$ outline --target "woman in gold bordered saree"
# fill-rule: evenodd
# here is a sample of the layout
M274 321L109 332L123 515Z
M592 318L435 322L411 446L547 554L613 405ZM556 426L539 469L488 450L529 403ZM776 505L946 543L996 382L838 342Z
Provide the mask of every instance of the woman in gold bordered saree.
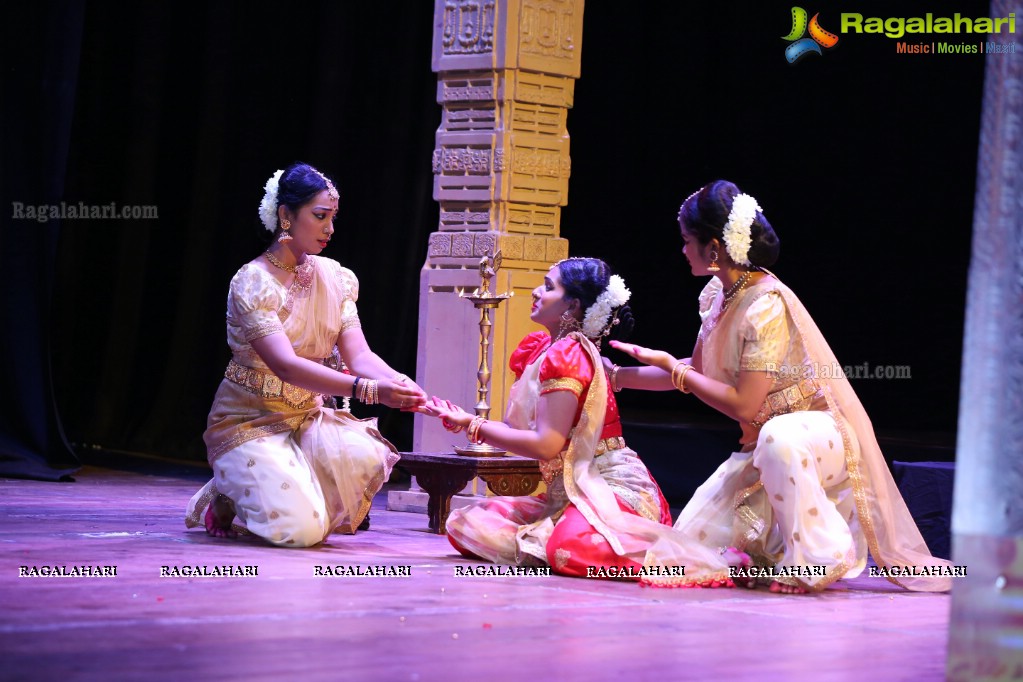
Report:
M678 360L671 354L630 344L611 344L650 367L615 368L618 387L657 390L677 389L692 395L739 422L742 430L740 446L696 492L674 525L686 537L712 546L733 545L751 556L755 569L746 576L761 576L774 592L797 593L822 590L838 579L857 577L865 568L868 551L880 567L929 573L919 576L888 579L910 590L941 591L949 589L949 562L932 557L892 478L866 414L823 336L795 294L764 267L774 265L779 249L778 239L754 198L741 192L733 183L719 180L690 195L680 208L679 219L686 256L694 275L713 275L699 297L700 330L691 359ZM755 587L756 579L737 580L746 587Z
M624 439L617 408L596 344L609 333L627 333L633 325L624 282L599 259L571 258L554 265L534 292L531 319L548 329L528 335L512 354L509 365L518 377L511 390L504 423L489 422L435 397L419 411L443 419L446 428L454 432L465 430L470 442L492 444L513 453L539 460L548 491L536 497L493 497L451 512L446 524L450 542L466 557L519 566L547 566L560 575L638 580L647 585L649 575L659 575L671 586L730 587L729 565L741 565L747 557L734 551L684 541L671 527L670 510L650 472ZM672 548L670 566L656 560L650 549L659 545Z
M204 526L209 534L224 538L243 530L283 547L308 547L324 541L332 532L353 533L365 522L373 497L387 480L399 454L377 431L375 419L355 419L349 412L327 406L336 395L411 410L425 401L425 395L415 383L392 369L368 348L357 312L358 281L353 273L333 260L319 256L333 235L339 195L329 179L311 166L299 163L277 172L267 183L259 217L276 239L265 253L242 267L232 279L227 302L227 337L233 355L216 394L204 438L214 478L190 500L186 513L187 527Z

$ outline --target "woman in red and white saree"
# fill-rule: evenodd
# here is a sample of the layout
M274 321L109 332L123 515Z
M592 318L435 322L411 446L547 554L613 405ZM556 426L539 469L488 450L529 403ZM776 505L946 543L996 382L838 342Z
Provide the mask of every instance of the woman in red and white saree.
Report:
M529 566L549 565L555 573L569 576L638 579L659 584L729 586L728 569L744 560L740 553L685 542L671 527L670 509L646 466L623 439L617 406L595 344L611 327L631 327L631 318L622 308L630 293L601 260L574 258L555 265L535 293L531 318L549 329L528 335L511 355L510 366L517 376L510 395L504 423L488 422L436 398L420 411L443 418L450 431L466 430L471 442L486 442L520 455L538 459L547 485L546 493L533 497L493 497L451 512L446 524L450 541L463 555L502 564ZM670 563L657 557L670 557Z

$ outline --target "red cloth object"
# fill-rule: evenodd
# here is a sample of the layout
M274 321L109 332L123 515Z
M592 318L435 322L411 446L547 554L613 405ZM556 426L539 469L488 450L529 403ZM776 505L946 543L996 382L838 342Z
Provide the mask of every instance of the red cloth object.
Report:
M574 505L569 505L555 527L546 547L548 561L554 573L574 577L595 577L588 574L588 569L595 571L599 568L630 568L636 573L643 565L616 554L610 545L585 518ZM627 514L639 515L626 505L616 496L619 508ZM568 551L569 555L567 560L558 561L558 550Z
M539 379L541 383L547 380L567 377L576 379L584 386L575 417L578 421L593 375L593 366L579 342L572 338L564 338L550 345L550 335L543 331L529 333L511 354L509 362L509 367L519 379L526 366L536 361L546 349L547 353L540 368ZM603 428L601 434L602 439L622 435L621 421L616 401L609 388Z
M551 345L540 367L539 379L542 385L545 381L566 377L576 379L583 385L585 394L585 390L592 381L594 371L591 360L579 342L573 338L564 338Z
M479 556L465 548L453 538L450 534L446 534L446 536L452 546L463 556L472 560L487 563L487 560Z
M537 331L529 334L521 340L516 348L511 354L509 360L509 367L514 373L516 378L520 378L526 366L536 359L550 343L550 335L544 331Z

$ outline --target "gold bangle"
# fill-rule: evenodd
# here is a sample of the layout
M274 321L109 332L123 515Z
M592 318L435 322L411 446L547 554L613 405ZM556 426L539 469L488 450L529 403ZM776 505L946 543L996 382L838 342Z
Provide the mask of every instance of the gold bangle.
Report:
M472 443L478 445L483 444L483 439L480 435L479 432L487 420L479 416L475 416L470 423L467 429L467 439Z
M677 374L680 366L685 364L683 360L678 360L671 370L671 382L674 388L678 389Z
M680 377L680 388L683 393L691 393L691 390L686 388L684 383L686 375L689 371L693 369L693 365L686 365L686 369L682 373Z
M618 365L613 363L609 378L609 382L611 386L613 392L617 393L621 391L621 387L617 384L617 379L618 371L622 368Z
M671 376L673 386L678 390L684 393L690 393L690 391L685 388L684 383L685 376L687 372L693 369L692 365L680 360L675 365L672 370Z
M681 392L686 393L690 393L691 391L685 387L684 382L686 375L689 371L693 369L692 365L688 364L685 364L679 376L679 383L678 387Z
M375 405L377 396L376 389L376 379L363 379L359 384L359 401L366 405Z

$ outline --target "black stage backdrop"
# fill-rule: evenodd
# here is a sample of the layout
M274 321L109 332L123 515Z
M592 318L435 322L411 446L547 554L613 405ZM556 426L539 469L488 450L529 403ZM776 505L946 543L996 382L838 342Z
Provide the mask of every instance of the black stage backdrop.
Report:
M3 422L0 474L47 467L58 475L74 464L60 431L74 444L202 461L205 415L228 358L223 319L229 277L265 246L257 209L266 177L293 160L308 161L334 177L342 195L336 236L327 254L353 269L361 280L360 312L370 345L396 368L414 372L419 272L438 215L432 192L431 154L440 114L430 67L433 2L391 3L53 3L5 26L3 250L17 265L7 282L3 367L18 403ZM896 54L897 41L883 36L842 34L838 46L790 66L784 57L791 8L666 2L637 5L591 1L585 8L581 74L569 120L573 176L561 226L573 254L605 257L634 291L637 342L687 354L697 331L696 297L703 283L688 275L674 218L681 199L711 179L726 177L756 196L782 239L782 256L774 271L797 291L845 365L910 366L911 378L853 382L880 432L953 433L955 428L984 56ZM60 203L157 207L157 219L35 221L14 216L13 204ZM715 412L680 394L623 394L623 414L681 421L720 422ZM884 17L919 14L914 3L828 2L810 8L835 33L843 10ZM411 446L411 416L363 410L381 416L381 428L401 449ZM926 10L938 15L986 16L986 2L929 3Z

